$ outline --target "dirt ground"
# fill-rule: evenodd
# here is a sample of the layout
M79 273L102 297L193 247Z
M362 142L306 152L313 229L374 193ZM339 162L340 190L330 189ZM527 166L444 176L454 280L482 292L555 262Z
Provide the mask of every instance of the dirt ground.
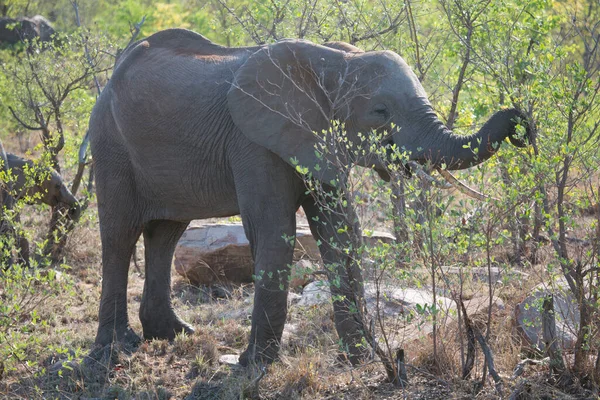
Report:
M519 399L594 398L589 393L575 390L570 394L555 389L545 366L531 366L517 379L511 379L513 369L520 359L529 356L515 332L512 317L515 305L540 278L531 271L532 280L509 283L498 293L506 307L494 313L489 343L495 354L495 364L503 381L499 392L488 375L483 381L483 357L478 352L472 379L460 380L459 336L455 328L440 326L437 333L437 354L434 358L431 333L398 344L405 349L409 382L406 388L387 383L383 367L376 360L354 368L340 361L331 305L326 304L304 309L290 308L287 325L294 327L284 335L280 359L266 370L263 377L257 381L262 372L241 369L219 362L221 356L241 353L245 349L249 332L253 290L251 285L229 287L226 298L214 297L212 289L193 287L173 272L173 296L175 308L181 317L196 328L194 335L177 337L172 343L157 340L143 343L132 353L112 349L94 350L101 282L100 242L95 213L91 212L75 230L68 244L66 262L71 268L60 273L70 289L56 294L39 305L39 315L49 323L27 328L37 341L27 349L26 356L14 365L15 369L0 371L0 399L240 399L244 398L285 399L484 399L508 398L517 387L520 393ZM137 247L138 268L132 261L129 278L128 304L131 326L141 335L141 325L137 316L143 288L143 247L140 242ZM25 219L29 224L43 224L44 220L33 214ZM95 351L95 362L85 357Z

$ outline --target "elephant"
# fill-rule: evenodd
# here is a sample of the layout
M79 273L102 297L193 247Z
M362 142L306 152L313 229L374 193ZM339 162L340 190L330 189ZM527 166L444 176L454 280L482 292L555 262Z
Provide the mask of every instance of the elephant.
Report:
M6 205L8 203L12 204L17 201L23 199L29 204L46 204L52 207L60 205L64 205L68 208L67 215L68 219L75 222L80 219L81 207L78 201L64 183L61 176L54 170L46 167L36 167L31 160L25 159L10 153L6 153L6 171L13 177L10 181L10 186L1 192ZM19 249L19 256L26 265L29 265L29 244L26 238L17 235L17 246ZM33 176L33 184L28 182ZM8 260L9 265L13 260Z
M20 17L16 19L8 18L0 18L0 45L5 44L12 45L27 40L31 41L37 37L41 42L49 42L53 40L53 35L56 33L49 21L45 17L38 15L31 17Z
M307 41L290 39L254 47L223 47L194 32L182 29L169 29L154 34L127 47L116 63L112 76L93 109L88 126L94 162L102 248L102 288L96 346L107 346L115 341L134 346L140 339L130 327L127 312L127 287L129 263L136 242L141 234L145 244L145 279L139 314L145 339L173 339L178 332L192 333L194 329L177 316L171 302L171 265L175 246L191 220L240 215L255 263L255 291L249 344L238 360L243 365L272 362L277 356L287 313L288 274L294 247L283 237L293 237L296 231L295 212L302 206L325 263L332 270L331 285L336 329L352 363L358 363L365 355L359 350L365 328L352 312L363 283L360 271L330 239L348 243L350 233L339 225L356 226L352 209L340 201L332 211L320 206L323 195L309 189L308 182L318 182L326 193L343 184L350 164L375 169L384 178L390 162L400 163L397 157L376 157L359 134L381 133L380 149L402 148L411 160L453 170L477 165L493 155L507 136L514 146L525 147L528 141L515 129L524 116L518 109L503 109L494 114L478 132L464 136L454 134L438 119L419 80L403 59L392 51L365 52L341 41L324 46ZM330 152L332 120L343 122L349 144L362 151L355 157L335 158L335 148Z

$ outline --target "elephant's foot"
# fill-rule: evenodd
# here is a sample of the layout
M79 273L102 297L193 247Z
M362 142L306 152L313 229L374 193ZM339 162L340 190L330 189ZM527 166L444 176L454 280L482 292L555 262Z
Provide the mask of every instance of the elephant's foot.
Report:
M155 317L150 320L146 319L142 319L143 332L145 340L160 339L173 340L177 334L184 333L188 335L194 334L194 329L188 324L175 315L168 317L166 321Z
M126 325L119 329L99 328L95 341L96 349L101 349L107 347L114 347L113 345L127 352L133 352L138 347L142 340L128 325Z
M260 346L257 344L250 344L246 350L239 356L239 364L245 367L266 365L270 364L276 360L278 356L280 346L276 341L272 341L267 346Z

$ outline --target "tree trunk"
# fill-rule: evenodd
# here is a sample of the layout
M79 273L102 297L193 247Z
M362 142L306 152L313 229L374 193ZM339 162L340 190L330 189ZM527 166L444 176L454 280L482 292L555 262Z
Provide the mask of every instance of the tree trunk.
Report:
M575 345L575 358L573 368L573 370L578 377L581 378L587 375L587 367L590 351L590 344L589 346L591 320L593 309L582 292L579 297L582 299L579 301L580 313L580 323L577 335L577 339Z
M558 345L556 339L555 312L554 310L553 295L551 294L543 299L543 304L542 321L543 335L546 352L550 359L550 371L552 375L560 375L564 373L565 369L561 350Z

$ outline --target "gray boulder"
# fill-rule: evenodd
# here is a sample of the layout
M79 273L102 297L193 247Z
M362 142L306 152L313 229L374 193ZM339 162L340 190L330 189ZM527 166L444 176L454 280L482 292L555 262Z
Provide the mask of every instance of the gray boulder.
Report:
M577 337L576 337L579 327L580 315L576 300L566 288L553 290L540 286L515 307L515 314L516 328L528 345L543 351L546 348L543 340L542 319L542 314L541 312L544 298L552 294L555 314L556 334L556 338L560 347L566 350L570 350L574 348Z
M186 230L176 247L174 261L176 272L190 281L193 285L211 285L215 283L249 283L253 281L254 265L248 240L245 235L243 226L239 223L227 223L213 224L197 223ZM312 280L311 272L317 269L321 262L318 246L309 229L301 226L297 229L294 253L294 263L292 267L290 287L295 288L304 286ZM389 243L395 240L393 236L386 233L376 232L363 238L367 245L372 245L380 241Z
M331 293L329 287L329 283L323 280L319 280L310 283L304 287L301 298L296 304L297 306L302 307L309 307L318 305L322 304L331 303Z
M249 283L253 281L254 265L249 244L241 224L208 224L189 227L181 238L176 248L174 260L176 272L188 279L193 285L209 285L215 283ZM298 229L296 237L296 243L294 251L294 260L304 259L319 260L318 248L309 230Z

